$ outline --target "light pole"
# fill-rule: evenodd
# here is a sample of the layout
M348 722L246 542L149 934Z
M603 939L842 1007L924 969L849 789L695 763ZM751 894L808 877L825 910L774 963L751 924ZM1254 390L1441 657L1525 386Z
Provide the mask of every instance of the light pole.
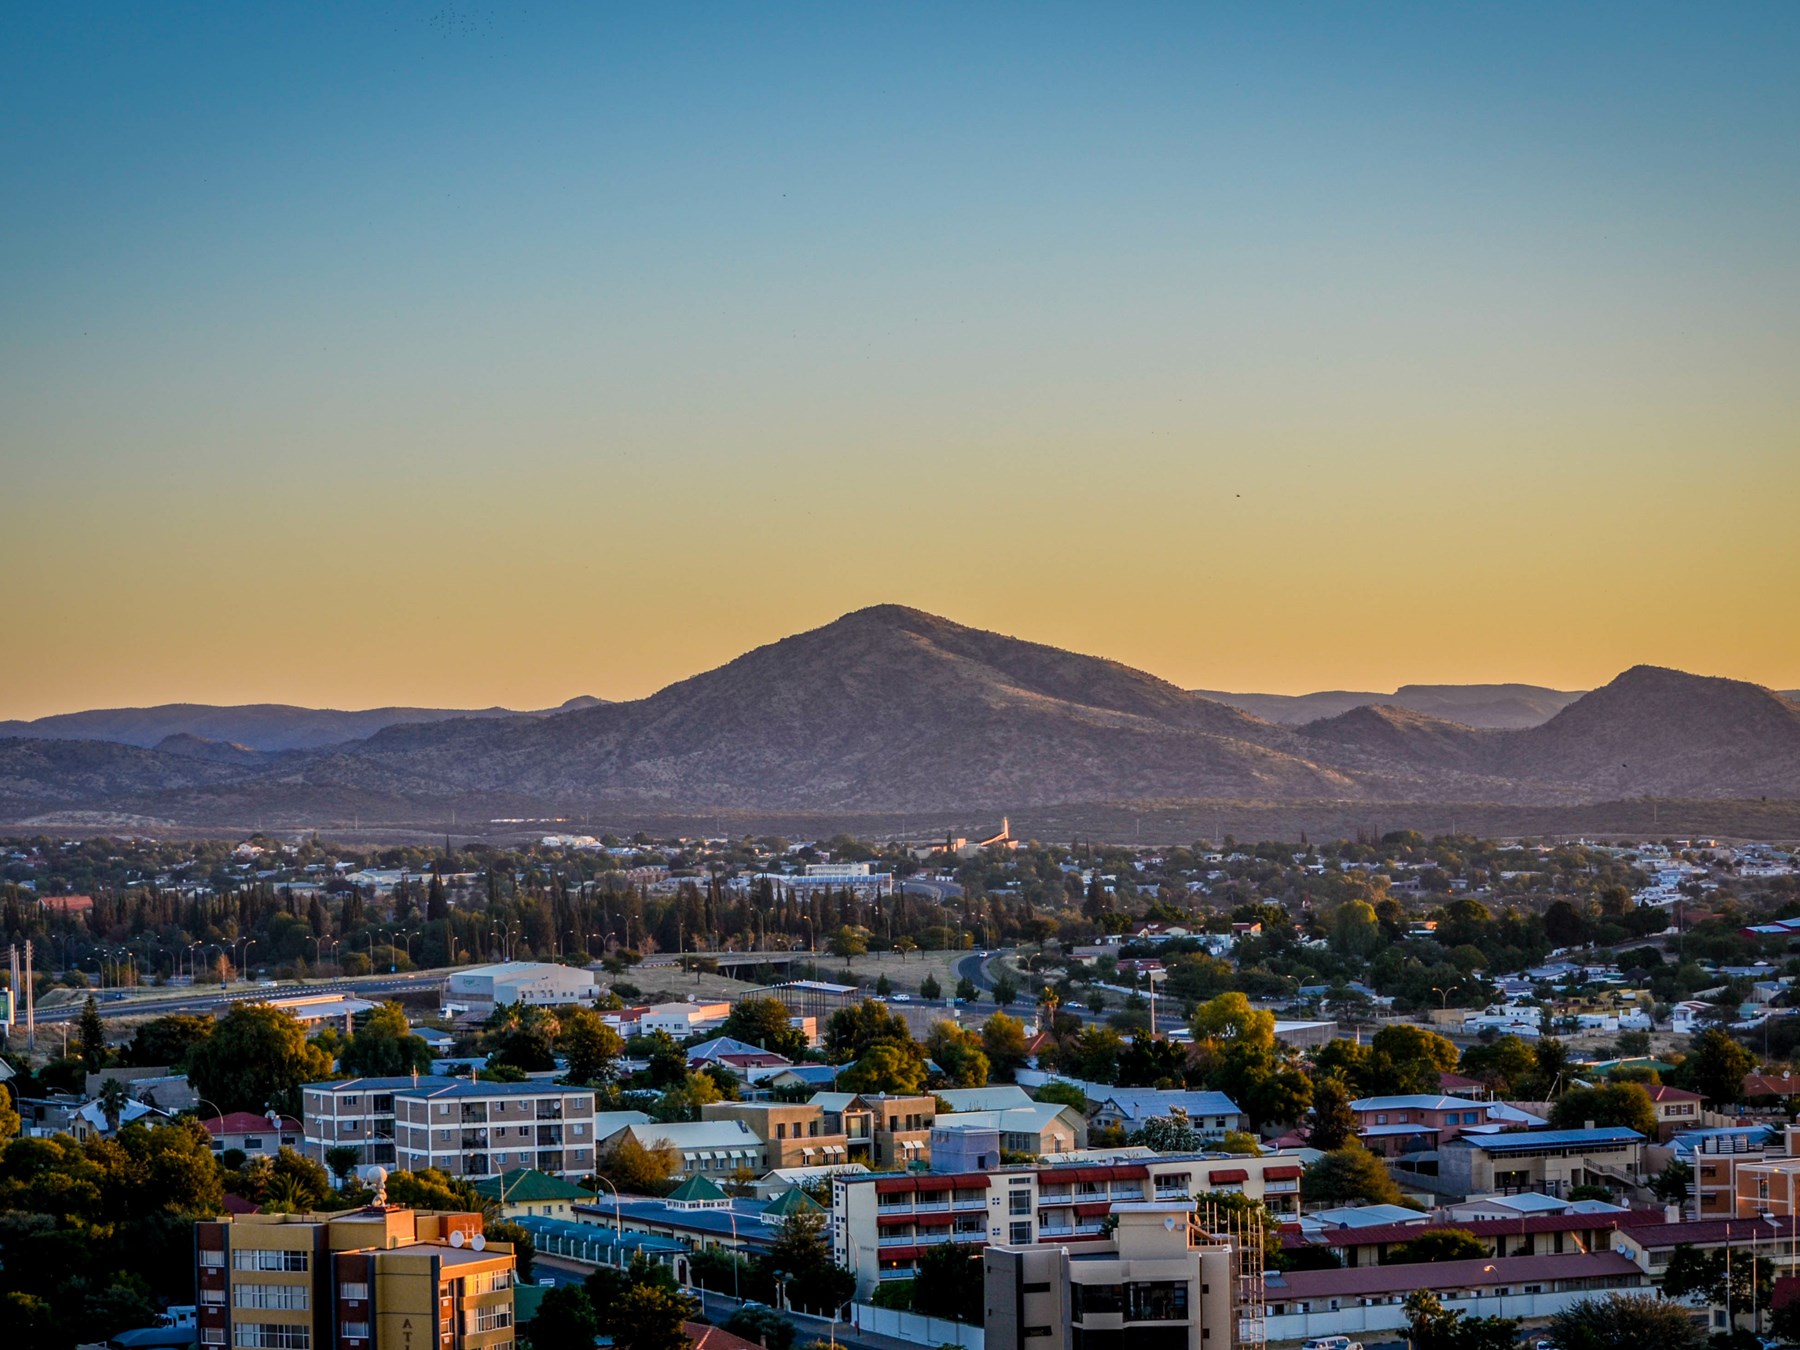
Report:
M240 979L245 977L245 965L249 946L256 945L256 938L241 938L233 941L232 948L235 962L238 968ZM242 951L240 955L239 949L241 945Z
M612 1194L614 1199L616 1235L621 1245L623 1237L622 1218L619 1196L615 1185L605 1178L596 1173L593 1178L597 1186L605 1185ZM598 1207L599 1199L597 1188L595 1202Z

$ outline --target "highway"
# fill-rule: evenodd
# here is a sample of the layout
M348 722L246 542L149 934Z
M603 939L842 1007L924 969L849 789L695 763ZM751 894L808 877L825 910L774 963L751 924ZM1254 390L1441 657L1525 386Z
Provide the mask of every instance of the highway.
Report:
M115 990L94 991L101 1017L152 1016L180 1013L210 1013L222 1005L250 998L346 993L360 995L391 995L439 987L449 972L446 968L398 974L379 974L363 977L300 982L286 981L268 987L255 982L239 981L226 986L202 986L174 989L139 988L123 997L113 997ZM74 1020L80 1016L86 1000L81 998L54 1008L38 1008L35 1018L40 1025Z

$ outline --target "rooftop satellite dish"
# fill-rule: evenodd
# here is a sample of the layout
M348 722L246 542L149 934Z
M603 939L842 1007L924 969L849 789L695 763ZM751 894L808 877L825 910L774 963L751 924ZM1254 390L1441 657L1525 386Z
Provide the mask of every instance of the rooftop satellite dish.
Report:
M1164 1221L1165 1230L1173 1232L1176 1226L1176 1219L1172 1216L1167 1216Z
M459 1249L463 1247L466 1241L465 1234L460 1230L453 1230L450 1235L449 1240L451 1247Z
M476 1252L484 1251L487 1244L487 1241L484 1234L478 1233L473 1236L470 1244Z

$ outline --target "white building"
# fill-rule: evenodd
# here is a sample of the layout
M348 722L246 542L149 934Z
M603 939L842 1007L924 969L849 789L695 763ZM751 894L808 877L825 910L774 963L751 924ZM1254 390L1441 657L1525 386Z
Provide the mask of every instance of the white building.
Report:
M444 981L443 1000L446 1006L459 1006L476 1013L491 1012L495 1006L517 1003L545 1006L592 1002L596 993L596 981L592 971L560 964L531 962L506 962L456 970Z

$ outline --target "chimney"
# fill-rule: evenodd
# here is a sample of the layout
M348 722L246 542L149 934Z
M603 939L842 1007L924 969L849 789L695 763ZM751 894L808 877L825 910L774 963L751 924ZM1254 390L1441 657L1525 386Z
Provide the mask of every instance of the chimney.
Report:
M1584 1129L1591 1131L1595 1129L1596 1125L1593 1120L1589 1119L1589 1120L1584 1121Z
M1677 1223L1681 1221L1682 1215L1682 1207L1678 1204L1672 1203L1665 1206L1664 1215L1665 1223Z

